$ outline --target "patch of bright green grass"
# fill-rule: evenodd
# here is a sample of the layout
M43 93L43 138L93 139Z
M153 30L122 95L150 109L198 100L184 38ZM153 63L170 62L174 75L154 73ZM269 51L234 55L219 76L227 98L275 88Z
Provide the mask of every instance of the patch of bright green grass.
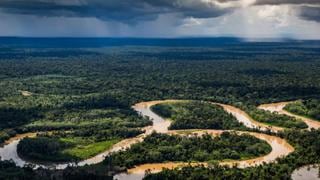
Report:
M88 140L79 138L66 138L61 140L67 142L72 143L76 143L77 145L71 148L66 149L61 153L65 154L81 159L86 159L94 156L104 151L109 149L115 144L121 140L118 139L110 140L99 142L95 142L93 143Z

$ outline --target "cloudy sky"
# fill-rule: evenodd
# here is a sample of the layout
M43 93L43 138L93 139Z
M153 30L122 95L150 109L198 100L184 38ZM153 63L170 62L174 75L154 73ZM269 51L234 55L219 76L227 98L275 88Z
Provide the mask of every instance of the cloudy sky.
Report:
M173 37L196 36L233 36L249 38L287 38L310 39L320 39L320 0L0 0L0 36L55 36L98 37Z

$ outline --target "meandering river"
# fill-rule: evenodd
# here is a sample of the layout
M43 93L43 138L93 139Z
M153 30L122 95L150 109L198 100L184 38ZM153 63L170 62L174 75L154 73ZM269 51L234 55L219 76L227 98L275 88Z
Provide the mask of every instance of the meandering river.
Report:
M259 109L268 110L266 111L276 112L280 114L284 114L289 116L294 117L303 121L308 125L309 129L313 128L315 129L319 129L320 127L320 122L318 121L312 120L312 119L297 115L291 113L285 110L284 109L285 106L291 102L281 102L277 103L265 104L258 106Z
M258 165L264 163L269 163L275 161L277 158L285 156L294 151L294 148L283 139L274 136L270 136L265 134L248 132L235 132L241 134L247 133L258 138L267 142L272 147L272 151L267 155L253 159L240 161L221 162L222 165L237 165L242 168L250 166ZM128 179L141 179L144 175L145 171L148 170L153 173L161 171L164 168L172 169L178 167L187 165L190 163L177 162L179 163L171 162L165 163L156 163L140 165L128 170L128 173L122 173L115 176L115 179L123 180ZM150 107L156 104L168 102L178 102L175 100L167 100L163 101L153 101L140 103L135 105L134 108L143 115L147 116L154 120L154 124L155 128L151 128L156 131L160 130L169 134L178 134L180 131L169 131L167 129L170 125L170 121L164 119L159 116L151 111ZM235 116L239 121L244 123L247 127L254 128L260 127L261 128L270 128L267 126L261 126L261 123L255 121L248 115L243 111L237 108L228 105L218 104L224 108L228 112ZM198 134L203 133L207 133L213 135L218 135L225 131L223 130L196 130L191 132ZM191 165L208 165L205 163L194 163ZM159 125L162 127L159 129Z
M164 119L151 111L150 107L156 104L168 102L176 102L179 100L165 100L161 101L153 101L138 103L132 107L141 115L149 117L153 121L153 125L145 128L145 133L137 137L124 140L116 144L110 149L93 157L75 164L44 164L32 162L28 162L20 158L17 154L17 145L22 138L35 136L35 133L22 134L8 140L3 147L0 148L0 154L1 158L7 160L11 159L19 166L23 166L26 164L33 164L37 167L52 168L61 169L65 168L69 165L79 166L95 164L103 161L105 157L111 153L126 149L132 145L143 141L144 137L150 134L154 131L161 133L174 134L180 134L179 131L169 131L170 121ZM260 133L246 132L235 132L241 134L247 133L267 142L272 147L272 151L267 155L253 159L240 161L235 161L221 162L221 164L228 165L237 165L241 168L258 165L264 163L269 163L275 161L277 158L285 156L294 151L294 148L283 139L273 136ZM177 167L186 165L186 163L167 162L169 163L147 164L141 165L128 170L128 173L119 174L114 177L117 179L141 179L144 175L145 170L151 170L151 172L158 172L162 170L162 168L167 168L171 169ZM248 127L253 128L259 128L263 130L269 129L273 131L279 131L278 127L273 127L267 126L254 120L243 111L230 105L218 104L224 108L228 112L235 116L238 120ZM201 134L202 133L208 133L212 135L218 135L225 131L222 130L194 130L193 133ZM194 163L195 166L200 164L207 165L206 163Z
M280 103L275 103L265 104L258 106L258 108L272 112L276 112L280 114L284 114L289 116L294 117L303 121L308 125L308 129L319 129L320 127L320 122L312 119L294 114L291 113L285 110L284 109L285 106L292 102L278 102ZM320 180L319 167L319 165L308 165L303 167L302 167L295 170L292 175L292 179L295 180Z

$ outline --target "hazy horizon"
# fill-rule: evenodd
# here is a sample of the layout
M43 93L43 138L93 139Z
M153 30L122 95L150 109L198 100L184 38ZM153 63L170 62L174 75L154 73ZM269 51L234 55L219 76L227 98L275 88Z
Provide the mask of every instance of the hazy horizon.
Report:
M310 39L306 38L306 39L301 38L289 37L251 37L229 36L183 36L165 37L157 36L153 37L135 36L0 36L0 39L116 39L114 40L119 39L119 40L124 39L137 39L144 40L142 39L149 40L181 40L186 39L184 40L191 39L210 39L214 40L215 39L237 40L243 42L251 42L249 41L258 42L276 42L297 41L320 41L320 37L319 39Z

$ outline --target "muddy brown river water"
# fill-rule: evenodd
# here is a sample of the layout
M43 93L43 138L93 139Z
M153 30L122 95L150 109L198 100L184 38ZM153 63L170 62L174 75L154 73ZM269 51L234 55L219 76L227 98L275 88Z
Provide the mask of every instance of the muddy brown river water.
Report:
M303 121L308 125L308 129L319 129L320 127L320 122L312 119L297 115L284 110L284 107L291 102L280 102L278 103L264 104L257 107L260 109L266 110L272 112L276 112L280 114L284 114L288 116L294 117ZM308 165L297 169L293 172L292 177L293 180L320 180L319 167L319 165Z
M168 128L170 126L171 122L162 118L151 111L150 107L156 104L168 102L179 102L176 100L165 100L161 101L154 101L138 103L132 107L141 115L149 117L153 121L153 125L145 128L146 132L138 137L126 139L116 144L110 149L93 157L80 162L76 164L65 163L63 164L44 164L32 162L28 162L20 158L17 154L17 145L22 138L27 137L33 137L37 134L33 133L22 134L8 140L5 145L0 148L0 155L2 159L8 160L12 159L18 166L23 166L26 164L33 164L37 167L64 169L69 165L80 166L94 164L96 164L103 161L105 157L111 153L127 149L132 145L143 141L144 137L151 134L154 131L161 133L174 134L182 134L177 131L169 131ZM294 151L294 148L283 139L273 136L260 133L244 132L237 132L235 133L242 134L246 133L265 141L272 147L272 151L268 154L264 156L252 159L240 161L236 161L220 162L224 165L237 165L241 168L258 165L264 163L269 163L275 161L277 158L285 156ZM142 179L146 170L150 170L152 172L158 172L165 168L171 169L174 168L187 165L187 163L181 162L166 162L168 163L148 164L141 165L128 170L128 173L122 173L115 176L115 178L120 180L125 179ZM254 128L258 127L262 130L270 129L273 131L279 131L279 128L267 126L254 120L243 111L230 105L217 104L224 108L228 112L235 116L239 121L244 123L247 127ZM215 136L221 134L224 130L194 130L193 133L201 134L202 133L208 133ZM193 165L200 165L198 164L208 165L205 163L193 163Z
M320 175L319 171L320 165L308 165L297 169L294 171L291 177L294 180L320 180Z
M265 156L260 157L253 159L238 161L221 162L222 165L237 165L242 168L250 166L258 165L264 163L269 163L275 161L277 158L285 156L294 151L294 148L284 140L277 137L259 133L243 132L236 132L242 134L247 133L269 143L272 148L272 152ZM142 179L146 170L148 170L153 173L160 172L164 168L171 169L182 166L189 165L189 163L179 162L167 162L165 163L160 163L144 164L128 170L128 173L122 173L115 176L115 179L123 180L128 179ZM151 106L156 104L168 102L178 102L174 100L167 100L165 101L157 101L145 102L135 105L135 109L143 115L147 116L155 120L155 122L153 130L170 134L180 134L176 131L168 131L167 129L170 125L170 121L165 120L150 110ZM273 127L266 126L254 120L241 110L232 106L220 104L224 109L228 112L235 116L239 121L244 123L247 127L254 128L260 127L260 128L265 130ZM222 130L196 130L192 133L208 133L214 135L218 135L225 131ZM208 165L205 163L194 163L190 165ZM278 129L272 129L276 131L280 129Z
M260 109L266 110L272 112L276 112L280 114L284 114L288 116L294 117L303 121L308 125L309 129L313 128L315 129L319 129L320 127L320 122L318 121L312 120L312 119L297 115L291 113L285 110L284 109L285 106L291 102L280 102L278 103L264 104L257 107Z

